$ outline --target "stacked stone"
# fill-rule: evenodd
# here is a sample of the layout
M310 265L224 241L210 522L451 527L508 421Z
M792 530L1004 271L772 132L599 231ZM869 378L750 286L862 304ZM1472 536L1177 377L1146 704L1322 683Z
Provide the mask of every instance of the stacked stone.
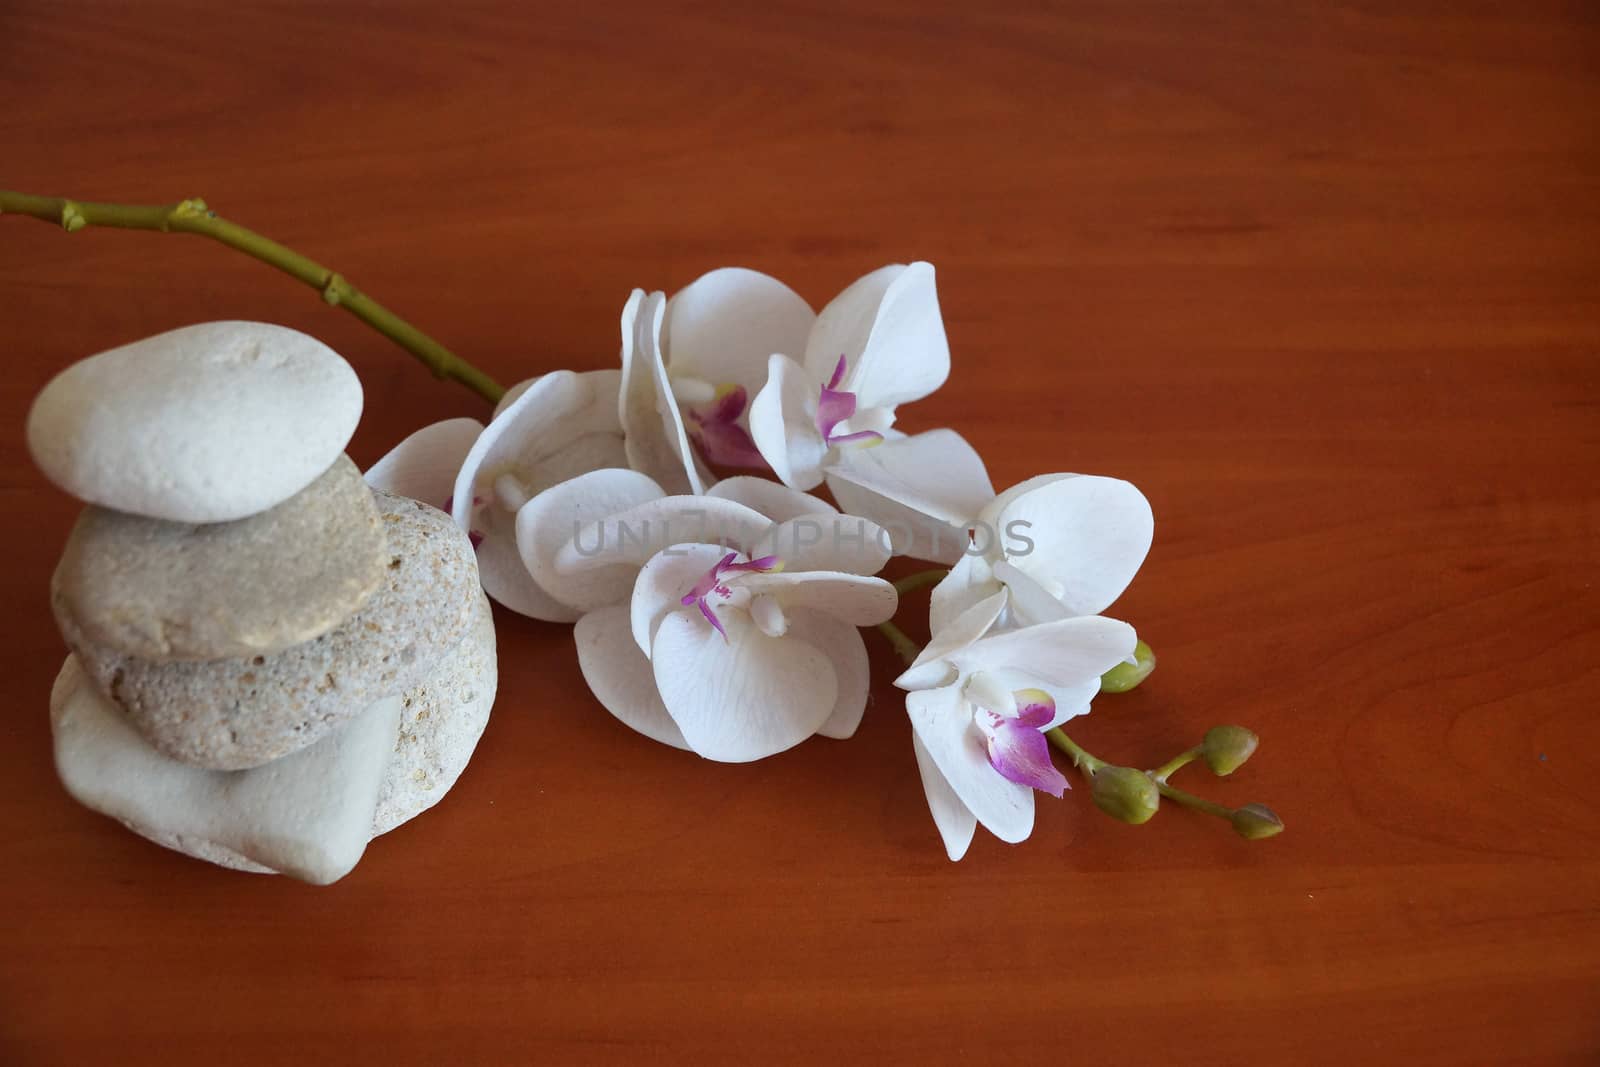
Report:
M420 502L369 488L344 451L362 411L362 389L351 367L331 349L296 331L264 324L229 322L192 326L97 355L70 367L45 386L28 417L28 442L36 462L53 482L88 505L72 531L52 583L53 612L71 652L53 688L51 710L58 773L74 798L163 846L236 869L284 873L321 885L352 869L369 841L434 805L462 772L487 722L497 683L494 629L469 539L447 515Z

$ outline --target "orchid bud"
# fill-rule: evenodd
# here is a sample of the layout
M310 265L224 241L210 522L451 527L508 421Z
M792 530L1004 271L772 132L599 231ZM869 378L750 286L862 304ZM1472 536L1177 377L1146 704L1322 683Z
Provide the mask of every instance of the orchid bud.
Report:
M1143 824L1153 817L1159 806L1160 796L1157 786L1147 774L1133 768L1105 765L1094 772L1091 785L1091 796L1098 809L1114 818L1132 825Z
M1259 738L1252 730L1232 724L1212 727L1204 736L1202 744L1202 755L1209 768L1218 776L1227 776L1249 759L1259 745Z
M1133 663L1124 662L1119 664L1101 676L1101 691L1107 693L1122 693L1132 690L1145 680L1155 669L1156 659L1149 645L1141 640L1136 643Z
M1257 840L1273 836L1283 831L1284 825L1281 819L1267 806L1255 802L1241 807L1232 813L1231 822L1234 829L1240 836L1250 840Z

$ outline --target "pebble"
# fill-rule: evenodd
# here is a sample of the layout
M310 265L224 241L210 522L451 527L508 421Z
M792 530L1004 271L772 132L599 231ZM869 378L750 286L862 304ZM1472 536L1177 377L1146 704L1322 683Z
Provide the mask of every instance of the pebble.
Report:
M314 884L331 884L353 868L366 849L384 776L390 763L402 709L399 695L369 704L345 729L266 768L230 772L201 769L165 757L146 744L120 712L89 685L75 657L67 658L51 695L51 716L57 771L67 791L83 805L112 817L154 842L236 868L278 871Z
M92 506L83 512L69 538L52 585L54 607L86 642L149 661L205 660L273 654L326 633L356 613L380 585L389 561L384 526L372 495L355 463L342 454L326 473L290 499L262 513L231 522L193 525L148 518Z
M324 635L270 656L235 657L201 662L160 662L127 655L90 641L64 618L63 634L96 689L126 712L134 726L159 752L185 763L210 769L235 770L258 766L315 743L377 699L403 693L423 681L442 657L459 644L471 624L480 592L475 553L466 533L441 511L408 498L373 491L386 532L389 559L382 584L357 614Z
M393 758L380 795L373 831L374 836L388 832L436 804L451 788L468 763L487 724L497 688L496 637L488 598L479 592L470 629L455 650L448 654L424 681L403 696L403 712Z
M118 709L87 684L76 658L68 657L52 694L52 721L59 773L71 794L88 807L117 819L132 831L161 846L222 867L252 873L286 873L318 883L334 880L359 858L341 818L352 810L327 801L331 782L314 774L333 775L346 783L366 772L366 735L346 736L361 729L368 716L360 716L339 732L302 751L255 769L227 772L192 767L159 754L134 730ZM496 693L497 668L493 619L488 598L479 592L468 633L423 682L400 697L398 720L367 832L369 839L388 832L438 803L464 771L485 728ZM327 816L313 826L323 840L309 843L304 819L295 845L287 849L273 830L290 806ZM267 796L256 779L272 779L283 786ZM338 738L346 738L337 760L325 759ZM352 809L364 810L364 791ZM317 856L311 864L294 857Z
M171 331L92 356L64 369L39 393L27 418L27 442L35 461L52 483L85 502L148 517L193 523L230 521L265 511L297 494L330 467L347 445L362 412L362 388L351 366L316 339L284 327L252 322L211 322Z

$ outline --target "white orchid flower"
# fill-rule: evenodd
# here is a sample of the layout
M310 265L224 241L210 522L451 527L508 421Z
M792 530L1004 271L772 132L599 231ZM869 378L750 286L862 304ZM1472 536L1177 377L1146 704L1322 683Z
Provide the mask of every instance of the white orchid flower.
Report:
M897 553L948 565L957 563L971 547L970 528L996 495L981 457L957 431L938 429L914 435L893 438L872 449L854 450L827 470L827 483L836 501L845 511L872 519L890 531Z
M1144 495L1128 481L1103 477L1069 474L1046 474L1024 481L1000 494L977 513L968 550L932 592L929 624L936 633L972 606L1004 590L1008 594L1006 620L1010 626L1023 626L1104 612L1130 584L1147 555L1153 539L1153 513Z
M857 628L891 618L898 600L891 584L872 576L890 557L882 529L777 483L748 477L726 478L703 496L668 495L650 479L631 470L600 470L558 485L530 503L517 518L518 541L529 572L545 593L581 613L575 633L583 675L599 701L618 719L647 737L721 761L743 763L780 752L817 733L842 739L854 733L865 708L869 684L867 653Z
M1017 843L1031 835L1035 813L1034 790L1060 797L1068 785L1051 761L1044 732L1088 710L1104 672L1132 657L1137 637L1128 624L1098 616L1079 616L998 633L991 630L1006 607L1007 594L1003 589L972 605L935 634L920 656L894 683L908 692L906 704L913 729L913 746L929 807L951 860L963 858L980 823L1003 842Z
M633 291L622 312L622 374L619 418L625 433L628 464L675 494L702 494L713 480L705 466L766 468L747 431L749 400L765 381L768 358L774 352L802 352L815 317L809 305L781 281L745 268L723 268L707 273L668 299L660 292Z
M592 470L623 465L627 462L618 415L619 371L558 371L524 382L507 392L486 428L471 419L454 419L428 426L408 437L367 472L369 483L445 508L477 544L481 581L489 596L511 610L546 621L573 621L578 615L543 592L524 567L516 543L516 514L528 501L550 487Z
M756 447L783 483L802 490L814 489L835 466L846 464L853 453L884 441L894 421L897 405L927 396L943 384L949 373L950 355L938 304L933 266L923 261L905 265L889 265L862 277L834 298L811 324L800 361L783 349L775 349L768 362L767 381L750 406L750 431Z

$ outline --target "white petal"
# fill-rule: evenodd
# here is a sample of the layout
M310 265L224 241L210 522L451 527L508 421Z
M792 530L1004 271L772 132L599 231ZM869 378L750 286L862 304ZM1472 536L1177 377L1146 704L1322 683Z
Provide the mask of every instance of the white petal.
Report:
M485 495L490 485L507 473L524 483L524 490L529 497L537 490L528 484L532 472L543 461L587 434L614 431L615 423L605 396L606 378L557 370L538 379L484 429L472 446L455 481L452 514L464 530L470 527L473 497Z
M931 633L938 633L947 629L956 618L974 605L1001 591L1002 585L994 576L987 560L978 555L966 554L958 561L947 576L933 588L930 598L929 624Z
M763 594L775 597L785 608L812 608L855 626L875 625L894 616L899 598L892 584L882 579L838 572L816 571L771 574L753 573L743 576L737 584L753 596Z
M893 684L904 689L925 689L946 685L955 669L947 661L950 656L969 646L989 630L1006 606L1009 595L1002 589L993 595L967 608L943 627L932 632L930 641L911 666Z
M1110 605L1130 583L1148 553L1153 533L1153 516L1147 500L1130 482L1086 475L1060 479L1017 496L1000 514L1002 546L1009 561L1047 588L1073 614L1096 614Z
M959 433L950 429L936 429L867 448L852 449L842 453L839 462L829 465L828 474L945 523L963 526L972 524L995 494L981 457Z
M830 301L819 314L808 339L803 365L809 377L820 383L829 380L841 356L847 360L847 383L859 366L861 355L867 346L882 302L890 287L907 269L904 264L890 264L859 278Z
M1035 820L1033 790L1002 777L989 762L985 744L973 721L973 708L961 697L958 684L938 689L913 692L907 695L907 708L914 730L926 749L929 757L948 783L953 792L983 826L1002 840L1013 844L1029 837Z
M679 544L659 552L650 558L640 570L634 585L631 601L631 626L634 639L641 652L648 658L656 630L661 620L670 612L682 607L681 599L727 552L719 546L706 544Z
M934 268L924 261L910 264L893 279L878 306L870 335L858 361L852 360L844 387L856 394L860 408L892 407L930 395L946 381L950 368L950 354L937 297Z
M711 496L671 496L643 501L634 506L609 512L597 520L565 527L568 539L553 559L555 568L569 574L625 563L637 568L652 556L673 545L691 543L723 545L747 554L774 525L761 514L733 501Z
M805 515L836 515L838 510L820 498L765 478L741 475L723 479L707 490L707 495L732 500L751 508L775 522L783 522Z
M837 684L831 662L823 652L796 637L770 638L760 632L742 611L728 611L722 615L726 641L691 608L667 615L658 628L651 661L661 698L690 746L703 757L724 762L748 762L784 751L815 733L830 717L837 701Z
M632 640L627 607L616 605L586 614L578 622L574 630L581 671L596 699L617 719L647 737L679 749L689 749L681 733L668 714L657 690L649 662Z
M485 507L476 516L474 530L482 536L477 552L480 582L491 599L510 610L532 618L553 622L570 623L578 618L578 612L547 593L530 574L521 556L517 540L516 515L497 507Z
M859 726L868 700L870 687L870 670L867 650L859 629L824 613L805 608L789 609L789 630L787 636L813 646L827 657L835 673L837 692L834 708L817 732L829 738L846 739L852 736Z
M588 390L589 398L588 405L583 413L585 427L594 432L608 432L622 434L623 428L620 419L620 402L621 372L619 367L579 372L578 377Z
M473 418L457 418L431 424L410 435L368 469L364 477L369 485L439 507L452 507L455 480L466 457L484 426Z
M672 297L665 307L664 355L673 375L686 375L714 385L739 384L752 396L765 381L768 357L776 352L799 357L804 350L815 315L809 305L789 287L765 274L742 268L722 268L705 274Z
M830 509L831 514L815 514L796 518L776 525L751 551L752 557L775 555L784 561L786 571L830 570L869 575L881 571L891 556L891 540L889 534L876 524L858 516L837 514Z
M661 488L645 475L626 469L603 469L563 482L537 495L518 511L515 527L515 540L522 563L535 582L557 601L580 612L628 601L638 566L634 565L590 568L579 574L564 574L557 568L557 555L576 530L599 519L661 496Z
M590 411L585 413L585 426L596 432L613 432L621 435L622 429L618 414L618 395L621 374L618 368L577 372L578 377L590 391ZM544 376L535 376L511 386L495 407L492 418L497 418Z
M963 675L982 670L1014 670L1048 685L1075 686L1096 678L1132 654L1137 641L1134 629L1126 623L1098 616L1081 616L985 637L944 657Z
M557 484L596 470L627 468L627 458L621 434L608 432L582 434L534 464L523 468L520 479L524 492L530 498Z
M1008 488L996 496L979 515L978 525L1001 533L1000 515L1011 502L1026 493L1061 480L1078 476L1070 473L1050 473L1034 476ZM992 549L986 548L998 557L1000 541L995 539Z
M970 542L967 530L929 517L921 512L861 487L837 475L835 466L827 475L828 487L842 510L851 514L865 516L885 530L893 554L948 565L958 562Z
M619 390L619 412L630 466L657 481L670 493L702 493L705 488L693 458L682 417L672 393L659 345L665 302L664 294L634 291L622 313L622 367Z
M586 412L585 423L589 429L598 432L613 432L620 435L622 431L618 410L621 373L617 368L577 372L578 377L591 392L590 411ZM542 376L536 376L518 383L510 388L496 405L492 417L497 418L529 389L539 381Z
M796 489L811 490L823 480L822 465L829 451L815 424L816 406L821 387L792 359L783 354L770 357L768 380L752 402L750 410L750 432L757 449L783 483Z
M499 416L502 412L519 398L529 388L539 380L539 375L519 382L510 387L497 403L493 411L491 419Z
M1023 626L1057 621L1076 615L1023 570L1003 560L993 565L992 572L997 580L1003 582L1010 595L1009 605L1014 623Z
M977 822L970 809L961 801L935 763L918 735L913 731L912 735L913 749L928 805L949 857L953 861L960 861L968 850L975 834Z

